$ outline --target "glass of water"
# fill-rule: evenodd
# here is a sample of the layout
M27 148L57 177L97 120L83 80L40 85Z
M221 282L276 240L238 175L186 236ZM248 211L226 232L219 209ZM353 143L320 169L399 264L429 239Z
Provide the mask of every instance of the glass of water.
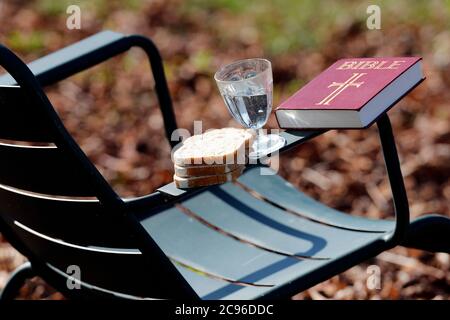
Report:
M214 77L216 81L221 94L228 109L231 114L239 123L245 127L256 130L257 135L251 148L249 156L252 158L258 158L280 149L287 142L283 137L274 134L264 135L261 128L265 125L272 110L273 86L272 70L270 60L258 58L237 61L223 67L217 71Z

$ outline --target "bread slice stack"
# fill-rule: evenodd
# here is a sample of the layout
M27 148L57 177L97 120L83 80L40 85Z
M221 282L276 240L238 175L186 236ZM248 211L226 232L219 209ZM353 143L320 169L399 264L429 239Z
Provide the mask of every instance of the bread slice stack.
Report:
M242 173L245 167L247 160L249 147L253 141L254 136L251 131L243 129L229 128L222 128L208 131L200 135L195 135L188 138L183 142L183 145L176 150L173 155L174 167L175 171L174 180L177 187L185 189L211 185L223 183L237 179Z

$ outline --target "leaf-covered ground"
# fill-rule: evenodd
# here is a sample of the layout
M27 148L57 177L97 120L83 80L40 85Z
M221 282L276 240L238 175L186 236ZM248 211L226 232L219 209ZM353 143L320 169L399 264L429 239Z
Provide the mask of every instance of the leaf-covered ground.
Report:
M368 30L366 26L366 8L371 3L344 1L240 1L236 0L154 1L63 1L45 0L39 1L1 0L0 5L0 41L10 47L25 60L29 61L104 29L110 29L126 33L139 33L151 37L160 49L163 57L179 126L192 130L193 120L202 120L204 129L237 125L229 115L211 77L220 66L236 59L252 57L267 57L274 65L275 106L337 59L344 57L419 55L423 57L427 80L389 112L394 128L409 200L412 218L429 213L450 214L450 1L381 1L382 30ZM144 54L138 49L46 89L49 96L68 128L85 151L122 196L142 195L171 180L172 172L169 147L164 138L162 123L156 99L152 90L154 84ZM349 213L376 218L392 217L393 208L375 127L362 131L332 131L281 157L281 175L305 192L330 206ZM297 299L450 299L450 259L448 254L435 254L403 248L395 248L293 297ZM0 288L5 284L8 274L24 260L0 235ZM39 279L34 279L22 289L21 299L59 299L63 297ZM66 25L66 9L69 4L79 4L82 14L82 30L67 30ZM381 272L381 289L367 289L368 265L378 265ZM267 127L277 127L272 115Z

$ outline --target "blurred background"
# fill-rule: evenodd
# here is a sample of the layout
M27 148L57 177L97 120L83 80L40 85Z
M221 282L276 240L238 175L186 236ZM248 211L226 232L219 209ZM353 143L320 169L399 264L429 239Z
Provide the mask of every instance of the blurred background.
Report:
M203 120L204 129L238 125L231 117L221 99L213 79L214 72L222 65L241 58L266 57L272 61L274 76L274 105L278 104L339 58L350 57L419 55L423 57L426 80L389 112L395 133L408 195L412 218L429 213L450 214L450 1L356 1L280 0L276 1L200 0L148 0L34 1L0 0L0 41L28 62L105 29L128 33L139 33L152 38L161 51L179 125L192 131L194 120ZM48 95L69 130L96 165L122 196L144 195L171 181L173 173L169 146L164 137L162 120L153 90L154 83L144 54L137 49L45 89ZM361 131L331 131L281 157L281 175L308 194L332 207L352 214L378 218L392 217L393 212L390 191L379 146L376 127ZM446 254L435 254L398 247L382 254L294 297L300 299L450 299L450 257ZM0 236L0 289L4 286L9 273L25 259ZM21 299L64 299L61 295L48 286L40 279L34 278L22 289ZM381 8L381 30L368 30L366 8L375 3ZM66 27L67 7L74 4L81 8L81 29L70 30ZM377 265L381 272L381 289L368 289L366 285L369 265ZM273 114L266 127L278 127Z

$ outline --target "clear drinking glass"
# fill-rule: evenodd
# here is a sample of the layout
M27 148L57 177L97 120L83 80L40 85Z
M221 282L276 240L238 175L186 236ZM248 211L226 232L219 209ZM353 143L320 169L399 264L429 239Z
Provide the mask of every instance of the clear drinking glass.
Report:
M239 123L245 127L256 130L257 134L250 152L250 157L255 158L266 155L279 149L287 143L284 138L278 135L273 134L265 135L260 129L265 125L272 110L273 86L272 70L270 61L259 58L240 60L225 66L218 70L214 76L221 94L228 109L231 114Z

